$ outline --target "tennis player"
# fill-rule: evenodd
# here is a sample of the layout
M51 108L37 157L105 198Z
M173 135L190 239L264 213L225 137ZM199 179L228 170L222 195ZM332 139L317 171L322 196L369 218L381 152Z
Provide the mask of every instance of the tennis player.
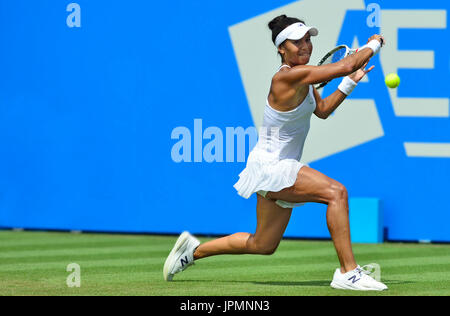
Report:
M249 198L252 194L257 193L257 226L255 234L238 233L201 244L195 237L186 232L181 234L165 263L163 274L166 280L171 280L176 273L182 271L199 259L215 255L230 254L252 254L269 255L274 253L280 242L290 219L292 209L307 202L316 202L328 205L326 217L328 228L336 250L340 265L334 274L331 286L337 289L364 290L386 290L387 286L375 280L356 263L352 249L349 224L349 210L347 190L343 185L318 171L300 163L303 147L309 130L312 113L324 120L345 100L363 77L375 67L365 68L371 58L379 52L383 42L382 36L374 35L356 53L345 58L338 62L319 66L307 65L313 50L311 36L318 36L318 30L314 27L308 27L302 20L281 15L272 20L269 24L272 34L272 39L282 60L282 65L273 77L264 112L263 128L261 128L258 143L249 155L246 167L239 176L239 180L234 186L242 197ZM331 80L339 77L343 77L338 89L323 100L313 85Z

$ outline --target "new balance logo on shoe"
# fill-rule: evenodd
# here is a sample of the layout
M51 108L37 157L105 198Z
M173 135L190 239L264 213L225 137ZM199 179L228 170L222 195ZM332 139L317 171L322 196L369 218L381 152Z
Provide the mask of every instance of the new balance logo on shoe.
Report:
M183 268L185 264L189 264L187 263L189 262L187 256L185 256L184 260L183 258L179 259L181 260L181 264Z
M353 284L360 280L360 278L358 279L356 279L356 275L354 275L347 280L351 280Z

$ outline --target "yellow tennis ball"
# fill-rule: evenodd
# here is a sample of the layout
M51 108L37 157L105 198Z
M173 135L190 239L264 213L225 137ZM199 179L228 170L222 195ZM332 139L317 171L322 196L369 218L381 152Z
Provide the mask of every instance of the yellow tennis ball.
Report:
M386 85L390 88L397 88L399 85L400 84L400 80L399 76L395 73L390 73L392 74L388 74L385 78L385 81Z

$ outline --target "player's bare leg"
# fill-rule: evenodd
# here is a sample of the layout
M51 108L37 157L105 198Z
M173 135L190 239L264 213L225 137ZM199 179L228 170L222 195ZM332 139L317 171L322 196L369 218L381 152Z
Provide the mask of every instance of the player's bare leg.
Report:
M352 250L350 235L348 197L346 188L341 184L316 170L305 166L300 171L295 184L291 187L275 193L270 191L266 196L273 199L296 203L305 202L316 202L328 205L327 214L327 222L329 231L335 246L340 263L342 272L351 271L357 267Z
M268 255L273 254L279 245L288 223L293 209L286 209L279 206L274 202L257 195L257 228L255 234L245 233L238 233L210 241L200 245L194 253L194 259L199 259L215 255L230 254L257 254Z

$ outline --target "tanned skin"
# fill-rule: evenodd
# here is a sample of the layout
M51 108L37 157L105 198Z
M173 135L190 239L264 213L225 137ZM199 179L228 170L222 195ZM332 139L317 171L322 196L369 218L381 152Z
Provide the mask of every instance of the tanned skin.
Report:
M348 196L346 188L340 183L313 169L306 166L301 168L294 185L279 192L268 192L265 199L257 194L257 226L255 234L245 233L238 233L210 241L200 245L194 253L194 259L199 259L215 255L228 254L256 254L269 255L274 253L282 238L293 210L282 208L274 202L280 200L296 203L307 202L315 202L328 205L327 212L327 223L340 263L342 274L357 268L352 249L348 213ZM289 111L299 106L307 96L309 89L309 85L319 83L340 77L349 76L353 81L358 82L375 67L365 68L373 54L371 48L366 48L336 63L319 66L307 65L313 50L313 46L308 32L303 38L297 41L287 40L277 49L282 56L283 64L292 68L284 67L274 75L268 99L270 106L279 111ZM338 89L324 100L314 88L314 95L316 102L316 109L314 114L321 119L326 119L345 99L346 95ZM375 39L381 42L385 42L381 35L373 35L368 41Z

